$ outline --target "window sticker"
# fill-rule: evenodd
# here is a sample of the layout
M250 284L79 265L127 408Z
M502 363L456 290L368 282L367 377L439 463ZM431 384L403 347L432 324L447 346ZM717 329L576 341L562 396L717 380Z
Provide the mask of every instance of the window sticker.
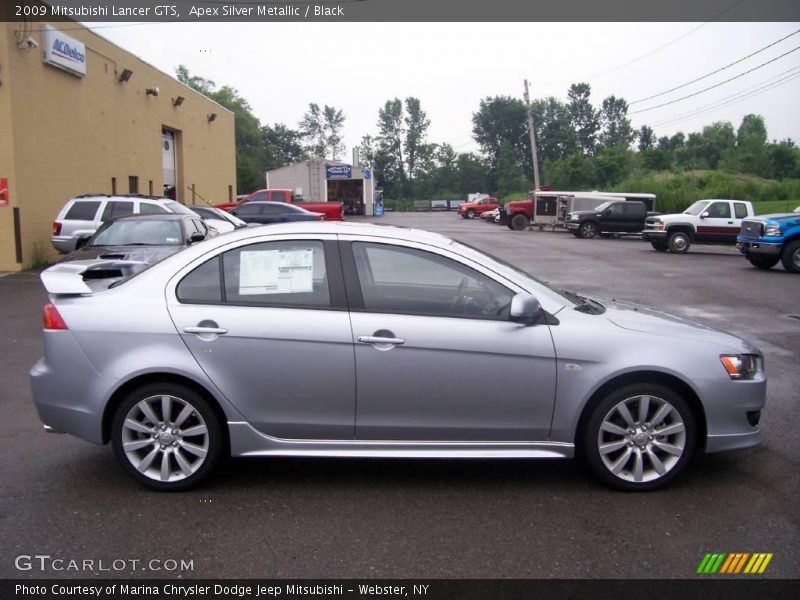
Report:
M313 291L313 249L299 249L297 250L277 250L241 251L240 259L239 295L252 295L298 293L307 293Z

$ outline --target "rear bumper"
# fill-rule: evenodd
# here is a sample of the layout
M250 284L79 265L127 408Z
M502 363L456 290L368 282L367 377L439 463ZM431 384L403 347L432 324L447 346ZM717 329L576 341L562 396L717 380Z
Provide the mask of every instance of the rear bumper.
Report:
M736 246L741 253L746 255L749 254L769 256L779 257L780 256L783 244L781 243L768 243L752 241L737 241Z
M59 253L66 254L75 250L76 248L76 239L72 237L66 236L55 236L51 238L51 243L53 246Z

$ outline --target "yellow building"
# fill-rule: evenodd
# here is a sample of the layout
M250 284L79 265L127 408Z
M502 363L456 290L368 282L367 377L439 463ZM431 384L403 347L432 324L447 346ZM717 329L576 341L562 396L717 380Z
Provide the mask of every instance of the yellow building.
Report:
M213 203L232 201L236 196L234 114L88 29L74 22L46 24L0 22L0 271L16 271L57 257L50 241L54 217L69 198L87 193L163 195L173 185L176 198L187 205L202 204L201 197Z

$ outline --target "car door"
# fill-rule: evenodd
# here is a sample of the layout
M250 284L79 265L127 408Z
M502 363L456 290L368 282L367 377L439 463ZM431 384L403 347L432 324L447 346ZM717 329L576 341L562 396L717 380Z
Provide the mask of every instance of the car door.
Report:
M271 436L290 439L352 439L354 431L355 397L355 373L351 327L346 305L337 245L330 235L310 238L246 240L227 250L197 261L176 276L167 291L169 311L179 334L196 361L214 384L255 428Z
M624 208L622 203L614 203L604 211L601 227L602 231L615 232L620 232L625 231L624 222Z
M734 243L741 227L741 220L736 220L732 214L730 201L715 201L708 205L701 214L700 222L697 227L697 241L705 241L715 243Z
M431 248L388 244L383 241L342 240L342 249L355 347L357 382L356 438L360 440L459 441L531 441L548 439L555 393L555 360L553 343L548 325L524 326L508 321L509 305L515 290L471 265Z

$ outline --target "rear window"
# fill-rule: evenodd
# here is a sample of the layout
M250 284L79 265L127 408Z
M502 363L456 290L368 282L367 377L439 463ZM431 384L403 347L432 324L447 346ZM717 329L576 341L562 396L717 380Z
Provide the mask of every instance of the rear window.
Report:
M76 201L68 211L64 219L67 220L74 220L93 221L100 205L100 201Z
M139 214L168 214L168 211L160 205L143 202L140 203Z

